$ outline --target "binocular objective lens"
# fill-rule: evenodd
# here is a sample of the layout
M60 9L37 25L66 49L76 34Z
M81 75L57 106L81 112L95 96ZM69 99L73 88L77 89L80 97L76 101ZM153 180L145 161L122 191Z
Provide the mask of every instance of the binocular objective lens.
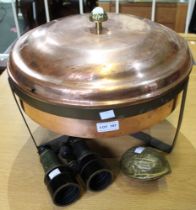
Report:
M77 200L80 195L80 190L78 186L73 184L68 184L64 186L63 186L60 188L58 190L55 194L54 197L54 203L56 203L58 205L62 206L70 204L76 200Z
M89 184L89 189L91 189L93 191L99 191L104 189L109 185L110 185L112 180L112 176L111 172L107 171L98 171L97 173L93 175L91 179L89 181L88 186Z

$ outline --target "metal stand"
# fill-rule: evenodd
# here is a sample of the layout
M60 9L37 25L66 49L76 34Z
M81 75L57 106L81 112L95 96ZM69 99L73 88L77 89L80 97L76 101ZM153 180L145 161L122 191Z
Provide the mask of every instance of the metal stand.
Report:
M171 145L165 143L159 139L155 138L148 134L144 132L140 132L130 135L138 139L143 141L148 145L152 147L154 147L162 151L169 153L172 151L176 143L178 137L182 122L183 118L184 111L186 99L187 94L188 84L189 80L188 79L184 86L183 91L180 108L179 114L176 131L174 137L174 138Z

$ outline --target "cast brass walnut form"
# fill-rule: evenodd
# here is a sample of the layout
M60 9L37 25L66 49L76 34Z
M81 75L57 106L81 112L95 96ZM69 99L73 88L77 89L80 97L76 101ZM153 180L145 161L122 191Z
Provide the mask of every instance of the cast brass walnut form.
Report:
M129 177L145 181L154 180L159 178L167 174L171 171L170 168L168 161L165 158L161 153L154 149L149 147L133 147L125 152L122 157L120 163L122 172Z

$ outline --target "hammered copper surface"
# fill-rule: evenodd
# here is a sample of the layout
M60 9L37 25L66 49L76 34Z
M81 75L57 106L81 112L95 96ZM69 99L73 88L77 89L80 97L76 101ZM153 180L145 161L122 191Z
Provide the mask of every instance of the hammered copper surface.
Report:
M102 107L100 108L118 107L152 99L154 97L159 96L174 87L187 77L190 72L192 63L189 50L185 41L181 38L173 31L163 26L146 19L140 19L134 16L126 15L108 14L108 21L103 23L103 27L102 34L97 35L95 31L94 24L89 21L89 15L78 15L56 20L41 26L23 35L16 43L12 50L8 66L8 72L10 77L18 86L25 93L35 98L52 103L89 108Z

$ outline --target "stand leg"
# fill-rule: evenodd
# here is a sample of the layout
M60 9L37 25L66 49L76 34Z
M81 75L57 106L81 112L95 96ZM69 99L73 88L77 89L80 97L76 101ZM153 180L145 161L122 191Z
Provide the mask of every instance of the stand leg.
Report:
M184 111L186 99L187 92L188 86L188 81L187 81L184 87L182 96L180 110L178 119L177 126L173 141L171 145L168 144L163 142L159 139L155 138L148 134L144 132L140 132L130 135L132 136L143 141L148 145L156 148L162 151L169 153L172 151L176 143L181 126L183 118Z

